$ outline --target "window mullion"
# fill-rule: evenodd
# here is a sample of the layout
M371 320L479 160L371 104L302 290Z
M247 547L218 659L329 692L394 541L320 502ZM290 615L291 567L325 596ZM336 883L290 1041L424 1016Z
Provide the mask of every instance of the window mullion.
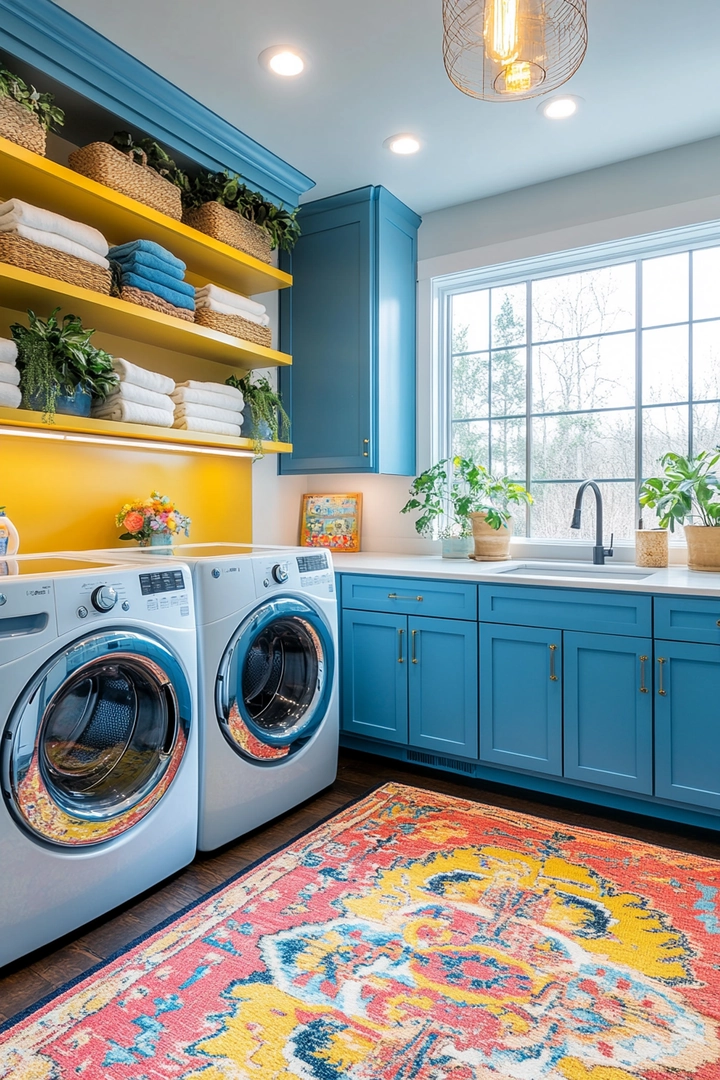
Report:
M642 262L639 258L636 262L636 289L635 364L636 368L635 381L636 428L635 433L635 496L636 518L640 517L640 509L639 498L642 479L643 457L643 424L642 377L643 373L642 360L643 356L642 343L643 327L642 312Z
M692 250L689 254L689 293L688 316L688 454L695 454L694 437L694 412L693 389L694 341L693 323L694 309L694 253Z
M532 326L532 279L526 281L526 411L525 415L526 429L526 467L525 486L528 491L532 491L532 424L531 420L532 410L532 341L533 337ZM526 536L530 537L532 533L531 505L526 505L525 511L526 521Z

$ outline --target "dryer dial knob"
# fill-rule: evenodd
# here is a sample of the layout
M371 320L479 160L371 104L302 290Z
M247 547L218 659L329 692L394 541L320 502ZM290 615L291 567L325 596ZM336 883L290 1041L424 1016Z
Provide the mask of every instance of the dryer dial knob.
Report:
M276 583L282 584L288 580L288 573L286 567L281 564L276 564L272 569L272 575Z
M110 586L100 586L93 591L91 595L91 601L94 608L101 613L106 613L112 610L117 602L118 598L116 590Z

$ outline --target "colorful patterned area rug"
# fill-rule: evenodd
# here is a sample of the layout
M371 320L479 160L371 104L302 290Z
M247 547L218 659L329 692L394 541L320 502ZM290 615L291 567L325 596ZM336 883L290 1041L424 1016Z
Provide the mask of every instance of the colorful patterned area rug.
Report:
M342 1080L715 1080L720 1077L720 865L710 860L391 783L383 786L195 905L5 1030L0 1037L0 1077L9 1080Z

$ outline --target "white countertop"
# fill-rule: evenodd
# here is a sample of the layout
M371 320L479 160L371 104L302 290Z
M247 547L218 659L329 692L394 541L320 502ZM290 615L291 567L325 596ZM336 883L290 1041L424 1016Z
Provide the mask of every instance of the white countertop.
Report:
M415 577L432 577L481 583L494 583L587 589L598 589L639 593L674 594L720 597L720 573L691 571L685 566L673 566L662 569L638 568L631 563L608 560L604 567L593 568L591 564L576 561L559 563L552 560L515 559L497 563L458 559L444 559L438 556L412 556L374 553L332 553L335 572ZM551 576L532 571L544 565L557 567ZM622 575L647 575L642 578Z

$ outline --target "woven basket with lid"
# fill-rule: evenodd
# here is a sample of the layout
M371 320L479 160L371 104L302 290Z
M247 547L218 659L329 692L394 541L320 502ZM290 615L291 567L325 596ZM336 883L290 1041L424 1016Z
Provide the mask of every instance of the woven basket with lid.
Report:
M68 164L75 171L179 221L182 216L182 210L180 190L147 165L147 156L143 151L137 150L124 153L106 142L95 142L83 147L69 155ZM134 154L140 154L141 164L134 159Z
M0 98L0 136L42 156L46 154L46 141L47 133L33 112L12 98L6 96Z
M272 262L271 237L266 230L242 217L235 211L227 208L216 201L210 201L195 209L183 211L182 219L185 224L215 239L225 243L268 264Z

